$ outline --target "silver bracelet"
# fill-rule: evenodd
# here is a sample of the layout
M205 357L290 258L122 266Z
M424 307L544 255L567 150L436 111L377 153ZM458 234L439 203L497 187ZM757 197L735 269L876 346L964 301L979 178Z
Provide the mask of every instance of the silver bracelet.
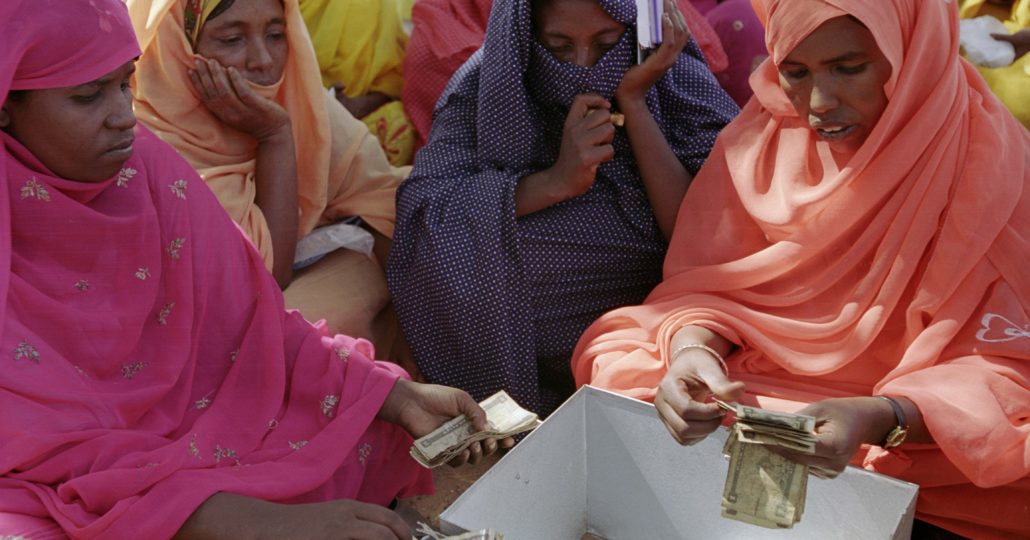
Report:
M728 375L728 367L722 356L712 348L706 345L697 343L690 343L677 347L670 355L670 361L673 361L682 351L689 349L700 349L708 353L718 361L725 374Z

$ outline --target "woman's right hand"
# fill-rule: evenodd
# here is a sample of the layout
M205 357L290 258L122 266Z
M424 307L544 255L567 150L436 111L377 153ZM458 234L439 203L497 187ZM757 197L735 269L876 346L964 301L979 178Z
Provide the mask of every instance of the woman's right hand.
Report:
M660 382L654 403L660 418L673 437L682 445L692 445L698 443L718 428L726 413L716 404L705 400L712 395L726 401L734 401L743 393L744 383L729 380L718 361L709 353L701 348L683 350L671 360L669 370Z
M240 73L233 67L226 68L214 59L197 59L195 63L196 69L189 70L190 80L206 107L222 122L232 128L252 136L259 142L279 133L291 124L287 111L277 103L261 96L254 92Z
M228 493L218 493L208 499L193 513L175 536L175 540L247 538L292 539L408 540L413 536L410 528L398 514L384 507L351 500L336 500L327 502L289 505L274 503Z
M600 96L591 94L581 94L574 98L564 125L558 160L551 168L557 180L565 183L570 198L585 193L594 183L598 166L614 157L614 148L612 144L615 133L615 127L611 120L610 103Z

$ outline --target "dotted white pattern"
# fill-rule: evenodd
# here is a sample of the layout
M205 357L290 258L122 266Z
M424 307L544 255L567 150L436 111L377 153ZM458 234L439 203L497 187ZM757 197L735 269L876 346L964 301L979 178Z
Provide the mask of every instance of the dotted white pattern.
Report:
M494 5L484 45L454 76L437 105L428 144L417 155L414 170L398 191L397 226L387 276L400 319L421 371L432 382L461 387L480 400L503 388L525 407L547 415L574 390L568 359L581 332L601 314L619 306L641 302L660 279L666 245L656 223L624 129L618 131L614 142L616 157L600 166L594 186L585 194L516 220L514 188L522 177L550 166L557 160L564 120L575 95L593 91L611 100L624 73L633 65L636 39L632 28L593 68L556 61L532 36L529 0L498 0ZM718 133L739 111L709 71L696 44L691 42L676 64L647 95L647 104L674 152L691 173L696 173L709 153ZM623 24L636 20L633 0L600 0L601 7Z

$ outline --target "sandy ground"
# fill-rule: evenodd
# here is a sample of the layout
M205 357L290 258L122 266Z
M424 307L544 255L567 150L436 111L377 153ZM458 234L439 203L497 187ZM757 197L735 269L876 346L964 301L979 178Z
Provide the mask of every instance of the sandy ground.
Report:
M435 529L439 529L439 515L447 508L470 486L480 477L488 471L490 467L500 459L501 454L499 452L486 458L476 465L467 465L457 468L445 466L434 469L433 473L436 484L436 494L428 496L415 497L404 501L426 518L426 522Z

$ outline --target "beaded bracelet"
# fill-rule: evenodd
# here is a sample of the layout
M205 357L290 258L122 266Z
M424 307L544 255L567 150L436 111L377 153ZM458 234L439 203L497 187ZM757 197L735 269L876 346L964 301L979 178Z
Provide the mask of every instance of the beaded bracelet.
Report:
M682 351L689 349L700 349L708 353L718 361L724 373L728 376L728 367L722 356L712 348L706 345L697 343L690 343L678 347L670 354L670 360L674 360Z

